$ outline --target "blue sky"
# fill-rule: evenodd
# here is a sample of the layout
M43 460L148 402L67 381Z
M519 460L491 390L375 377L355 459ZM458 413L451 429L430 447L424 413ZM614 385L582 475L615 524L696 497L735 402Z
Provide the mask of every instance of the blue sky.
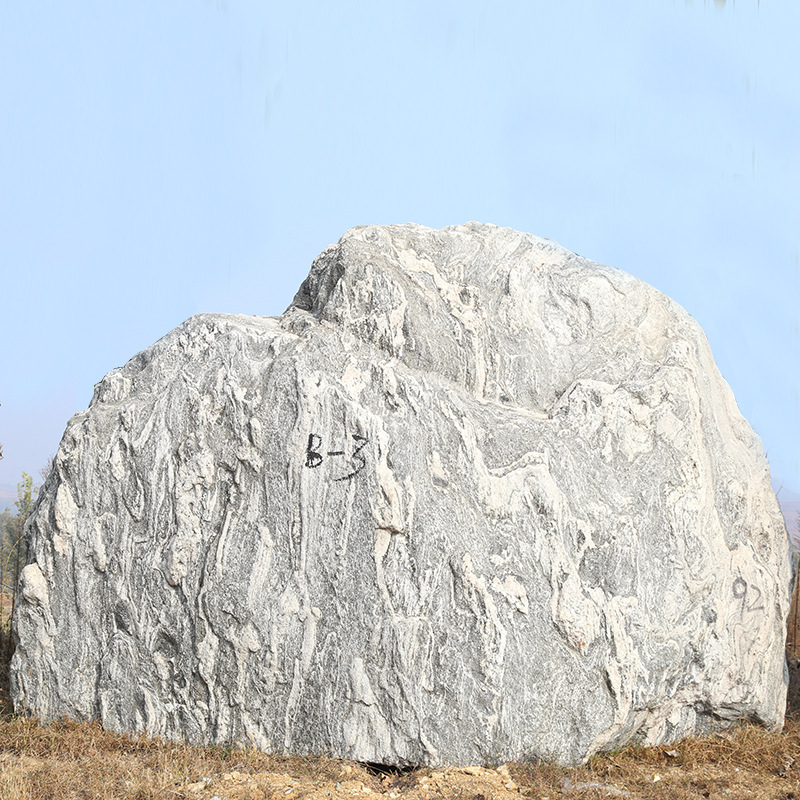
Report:
M0 414L0 484L8 496L24 470L37 475L57 446L69 416L87 406L95 383L194 313L205 310L276 316L285 309L317 254L354 224L413 222L436 227L478 219L548 237L585 256L625 270L673 297L700 322L744 415L762 437L776 483L800 495L800 49L800 5L794 0L595 2L292 2L31 2L0 6Z

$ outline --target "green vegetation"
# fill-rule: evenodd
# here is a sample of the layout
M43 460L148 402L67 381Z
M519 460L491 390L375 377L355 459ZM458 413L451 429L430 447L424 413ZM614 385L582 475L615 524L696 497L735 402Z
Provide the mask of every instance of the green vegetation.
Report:
M0 515L0 622L5 625L16 595L16 588L20 572L26 561L27 552L23 533L25 521L31 512L38 493L38 487L34 486L32 477L23 471L21 482L17 486L18 496L15 502L17 513L13 514L6 509Z

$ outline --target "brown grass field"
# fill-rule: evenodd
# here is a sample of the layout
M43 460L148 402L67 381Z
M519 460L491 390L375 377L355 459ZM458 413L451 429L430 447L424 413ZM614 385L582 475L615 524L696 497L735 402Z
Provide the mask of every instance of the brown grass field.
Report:
M210 747L203 748L106 732L96 723L60 722L48 725L12 714L8 693L9 633L5 626L0 644L3 660L0 681L0 800L88 799L163 800L311 800L378 797L388 800L484 800L521 798L589 800L615 798L679 800L710 798L733 800L800 800L800 672L794 659L787 719L782 733L770 733L753 725L737 725L725 732L653 748L634 746L593 757L585 766L569 769L550 764L510 763L499 767L423 768L407 771L387 770L325 757L285 757L232 748ZM787 650L793 658L800 649L797 591L794 595Z

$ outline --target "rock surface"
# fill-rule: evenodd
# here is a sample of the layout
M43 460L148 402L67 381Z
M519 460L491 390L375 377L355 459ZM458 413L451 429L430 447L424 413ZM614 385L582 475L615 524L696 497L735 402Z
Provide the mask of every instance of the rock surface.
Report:
M631 276L579 257L548 240L472 222L438 231L415 225L355 228L319 256L289 309L279 318L208 314L193 317L98 384L90 408L71 419L28 529L30 553L13 622L18 643L10 676L16 708L42 717L100 718L107 728L213 743L241 742L272 751L328 753L372 763L469 764L539 757L571 763L634 738L652 744L750 719L780 728L787 696L783 646L791 580L788 541L759 440L742 418L697 324L673 301Z

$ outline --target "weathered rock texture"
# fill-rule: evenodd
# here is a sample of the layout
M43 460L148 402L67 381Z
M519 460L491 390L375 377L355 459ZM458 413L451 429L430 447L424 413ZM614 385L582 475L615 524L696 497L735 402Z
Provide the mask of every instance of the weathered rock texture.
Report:
M355 228L320 255L289 309L280 319L209 314L195 316L99 383L89 409L71 419L28 531L32 562L24 569L14 622L18 644L11 671L15 707L43 717L100 718L106 727L206 742L242 742L275 751L324 752L369 762L458 764L539 756L572 763L635 738L654 744L747 718L780 727L787 690L783 650L790 582L788 541L759 440L740 415L697 324L675 303L633 277L574 255L549 240L475 223L436 231L413 225Z

